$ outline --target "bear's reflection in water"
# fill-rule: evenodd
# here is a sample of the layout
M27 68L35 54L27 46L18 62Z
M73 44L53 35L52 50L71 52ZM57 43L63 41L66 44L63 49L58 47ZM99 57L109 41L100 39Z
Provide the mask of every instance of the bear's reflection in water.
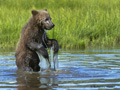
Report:
M58 78L56 78L57 76L58 75L52 72L41 72L37 73L33 72L18 72L18 76L19 75L17 79L18 87L17 86L18 90L39 90L37 89L43 90L52 89L54 87L58 87Z

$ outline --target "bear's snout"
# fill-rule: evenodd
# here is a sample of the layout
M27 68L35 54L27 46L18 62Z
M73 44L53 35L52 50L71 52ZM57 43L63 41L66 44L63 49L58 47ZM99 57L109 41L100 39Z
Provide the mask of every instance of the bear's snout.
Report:
M53 23L52 28L55 26Z

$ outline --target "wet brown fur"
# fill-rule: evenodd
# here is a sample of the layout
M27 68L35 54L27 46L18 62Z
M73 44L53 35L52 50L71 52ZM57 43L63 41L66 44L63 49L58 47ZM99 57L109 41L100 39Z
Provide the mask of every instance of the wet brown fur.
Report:
M25 71L39 71L40 69L39 63L40 61L38 56L36 52L37 51L43 52L42 53L45 58L49 58L48 55L49 54L45 52L47 51L43 49L46 48L42 39L44 33L44 29L50 29L52 28L54 24L51 21L49 25L47 25L49 24L45 22L46 17L47 18L51 20L51 19L48 12L46 10L40 11L38 11L32 10L32 16L28 22L23 28L21 34L20 39L17 46L15 55L16 59L16 64L18 68L18 70ZM52 43L52 41L55 41L44 37L44 39L46 43L51 42L48 44L46 44L50 47ZM42 49L40 45L42 44ZM56 49L57 52L59 50L57 49ZM58 48L58 46L56 47Z

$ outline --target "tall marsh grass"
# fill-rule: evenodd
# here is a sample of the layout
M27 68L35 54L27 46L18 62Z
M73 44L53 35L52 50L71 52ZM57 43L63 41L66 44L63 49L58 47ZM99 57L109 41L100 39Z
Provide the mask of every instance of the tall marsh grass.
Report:
M48 11L50 14L52 18L53 23L55 24L55 28L54 29L47 32L49 37L57 39L60 46L60 48L69 49L75 49L91 47L111 47L115 46L120 43L120 0L58 0L8 0L0 0L0 47L15 47L19 39L20 35L21 29L29 19L31 16L31 10L34 9L40 10L44 9L48 9Z

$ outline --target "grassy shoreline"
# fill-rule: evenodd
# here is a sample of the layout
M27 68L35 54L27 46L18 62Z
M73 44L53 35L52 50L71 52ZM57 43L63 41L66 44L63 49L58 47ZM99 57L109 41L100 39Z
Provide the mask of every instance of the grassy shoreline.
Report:
M41 10L46 8L50 14L55 25L54 29L47 32L49 37L49 38L53 38L57 39L60 46L60 48L69 49L76 49L92 47L113 47L120 44L120 0L63 0L59 1L55 0L38 0L40 1L32 0L0 0L0 47L15 47L19 39L20 35L21 29L29 19L31 16L31 10L34 9Z

